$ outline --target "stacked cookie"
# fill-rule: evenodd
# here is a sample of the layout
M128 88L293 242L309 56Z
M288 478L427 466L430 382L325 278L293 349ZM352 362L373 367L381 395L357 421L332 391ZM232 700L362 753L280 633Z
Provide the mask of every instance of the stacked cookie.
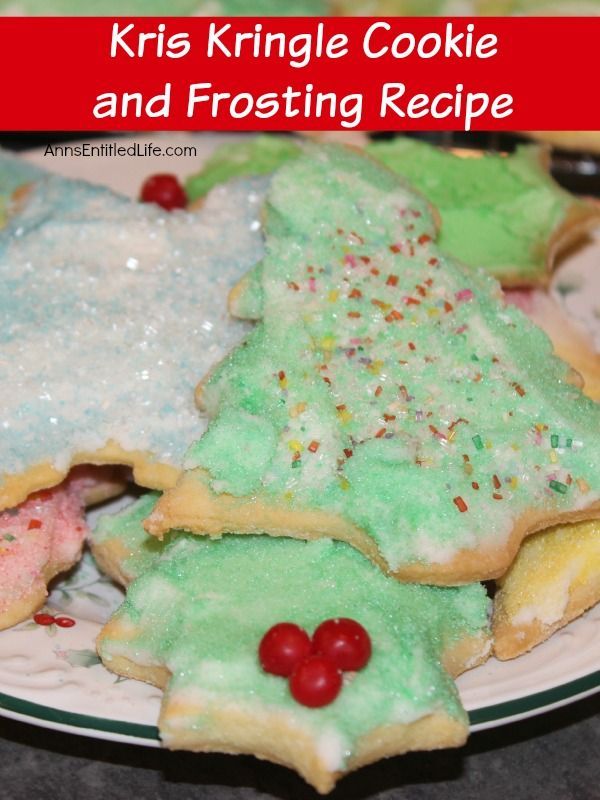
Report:
M569 324L549 294L545 290L562 252L574 245L598 219L598 207L570 196L556 185L547 171L547 152L535 146L520 147L513 156L491 154L466 159L414 140L399 137L391 141L367 144L367 152L409 181L433 202L442 219L438 239L444 250L472 268L482 268L502 282L507 301L520 307L550 337L555 352L583 377L585 394L596 400L600 397L600 359L585 337ZM531 648L597 601L600 594L597 565L600 542L593 523L572 527L549 529L529 539L517 556L514 568L500 580L493 621L496 656L510 659ZM268 173L300 155L300 149L293 140L261 137L216 152L199 174L189 177L186 189L195 201L214 185L227 178ZM566 547L564 543L576 541L577 547Z
M3 288L1 337L2 477L0 481L0 510L15 508L34 493L61 484L73 466L114 464L132 467L135 483L151 489L165 489L175 485L187 445L207 426L194 407L193 390L196 379L243 337L247 327L228 318L221 300L233 283L262 256L263 246L258 227L260 181L217 190L200 214L167 214L154 206L138 204L99 187L47 176L25 188L0 236L0 278ZM44 567L43 574L28 567L17 592L3 598L0 608L0 628L13 624L44 599L39 582L57 571ZM3 560L12 568L20 558L21 541L12 533L3 542ZM69 568L77 554L72 559L60 559L62 568ZM100 486L107 486L105 473L99 475ZM107 487L115 485L112 474Z
M284 147L258 171L246 158L244 177L212 189L198 211L165 213L84 184L45 177L23 195L0 235L0 277L12 297L3 307L3 419L1 503L17 521L2 554L6 565L40 530L40 544L51 540L32 493L68 481L41 498L57 509L61 491L79 514L87 498L66 476L76 463L131 465L137 485L156 490L119 515L103 520L92 544L99 566L128 588L126 601L101 633L98 650L107 668L165 689L159 728L167 747L251 753L295 768L321 791L328 791L341 774L389 754L461 744L469 729L452 677L486 659L491 649L488 598L481 580L501 580L494 620L496 643L513 639L525 650L597 599L598 567L590 555L598 540L595 518L600 516L600 410L580 392L572 369L553 355L550 340L517 309L506 305L488 270L544 283L559 242L580 234L596 217L596 209L557 190L537 161L537 151L475 168L400 141L379 154L399 174L420 162L424 184L431 181L431 160L440 158L437 212L415 168L408 176L424 195L370 156L335 146ZM490 258L483 271L466 267L453 256L450 238L471 218L472 231L510 217L500 201L526 193L543 210L517 259ZM47 572L36 564L35 582L21 582L19 593L40 605ZM546 605L547 581L570 580L562 602ZM497 175L495 202L475 202L489 174ZM294 626L295 645L271 644L282 623ZM476 188L458 193L453 220L450 184L461 179ZM66 512L53 512L63 531L83 525ZM539 561L550 553L556 568L540 578ZM22 618L13 593L5 625ZM446 251L435 242L441 226L449 219ZM517 626L531 622L526 639Z

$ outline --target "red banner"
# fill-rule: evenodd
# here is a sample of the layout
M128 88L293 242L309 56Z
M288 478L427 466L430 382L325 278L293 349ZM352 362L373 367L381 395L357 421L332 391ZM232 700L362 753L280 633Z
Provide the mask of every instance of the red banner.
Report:
M315 18L7 18L0 21L0 67L3 77L0 130L331 130L600 130L600 100L597 80L600 36L600 18L399 18L377 19Z

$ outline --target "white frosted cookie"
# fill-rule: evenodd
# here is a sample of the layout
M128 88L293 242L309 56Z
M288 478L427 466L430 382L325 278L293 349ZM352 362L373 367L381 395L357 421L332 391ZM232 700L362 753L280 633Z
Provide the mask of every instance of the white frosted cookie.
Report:
M310 543L264 536L227 536L216 542L175 533L171 542L145 550L142 523L157 499L148 495L120 514L103 522L95 540L111 546L121 573L133 579L123 605L103 629L97 647L105 666L121 675L147 681L165 689L158 727L164 744L171 749L249 753L294 768L321 792L329 791L342 774L381 758L413 750L457 746L465 741L469 724L451 677L485 660L489 649L487 622L488 600L482 585L442 588L402 584L387 577L352 547L329 539ZM351 618L363 626L371 640L371 658L359 671L345 672L341 691L331 703L314 709L295 700L285 679L262 670L258 650L263 635L276 623L292 622L311 634L326 619Z
M258 216L263 183L251 180L217 188L197 213L164 212L156 206L136 203L100 187L53 177L35 184L0 235L0 430L0 509L15 506L32 492L58 483L74 463L118 463L132 466L137 483L152 488L165 488L175 483L187 445L205 429L205 422L193 405L193 387L199 373L205 372L242 338L247 327L228 318L224 300L230 286L261 258L263 250Z

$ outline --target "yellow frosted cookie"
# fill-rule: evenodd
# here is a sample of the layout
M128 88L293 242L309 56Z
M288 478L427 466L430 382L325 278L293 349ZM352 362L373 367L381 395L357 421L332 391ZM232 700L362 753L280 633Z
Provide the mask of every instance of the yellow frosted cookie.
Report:
M594 521L562 526L538 533L525 541L508 573L498 583L498 588L494 601L493 626L495 655L502 660L520 655L546 639L554 632L600 601L600 521Z
M499 659L515 658L540 643L600 600L600 526L597 520L565 526L558 526L538 533L524 542L507 574L499 581L494 603L493 627L495 653ZM521 292L507 292L508 301L516 304L550 336L556 353L567 361L582 375L584 393L596 400L600 400L600 357L586 338L570 324L552 298L541 291Z

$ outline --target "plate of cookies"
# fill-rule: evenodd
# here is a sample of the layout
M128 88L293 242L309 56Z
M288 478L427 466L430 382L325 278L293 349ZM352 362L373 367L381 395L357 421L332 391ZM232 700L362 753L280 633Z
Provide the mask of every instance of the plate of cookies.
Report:
M0 152L0 450L0 715L98 738L195 751L250 754L293 768L321 793L328 793L344 774L384 757L463 745L470 733L536 714L600 690L600 203L568 193L550 177L548 149L537 143L471 158L411 138L339 141L294 136L162 135L105 140L28 152L22 157Z

